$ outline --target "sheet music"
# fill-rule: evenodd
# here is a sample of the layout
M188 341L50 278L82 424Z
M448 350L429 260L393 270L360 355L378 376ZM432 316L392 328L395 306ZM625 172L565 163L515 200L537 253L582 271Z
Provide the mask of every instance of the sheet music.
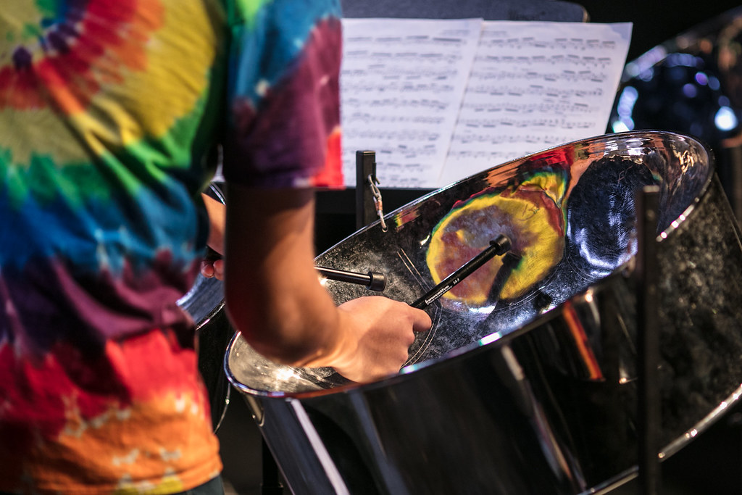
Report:
M376 151L377 175L382 187L429 188L436 187L447 153L481 31L481 19L454 20L404 19L343 19L344 49L340 79L341 95L341 121L343 128L343 169L346 186L355 186L355 154L359 149Z
M382 187L438 188L507 161L571 141L604 134L630 43L631 23L601 24L554 22L402 19L343 19L344 51L341 72L341 121L343 128L343 168L346 186L355 186L355 151L370 150L376 151L377 175Z
M484 21L482 34L446 162L437 183L441 187L507 161L568 142L604 134L629 47L631 32L631 23L607 24L540 22Z

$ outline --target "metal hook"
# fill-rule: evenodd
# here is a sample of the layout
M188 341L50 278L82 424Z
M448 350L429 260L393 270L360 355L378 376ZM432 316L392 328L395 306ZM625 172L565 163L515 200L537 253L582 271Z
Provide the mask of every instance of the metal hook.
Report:
M384 220L383 205L381 193L377 185L379 182L377 178L373 175L369 173L367 180L370 186L373 196L375 208L377 214L380 220L381 227L383 232L387 232L388 228Z

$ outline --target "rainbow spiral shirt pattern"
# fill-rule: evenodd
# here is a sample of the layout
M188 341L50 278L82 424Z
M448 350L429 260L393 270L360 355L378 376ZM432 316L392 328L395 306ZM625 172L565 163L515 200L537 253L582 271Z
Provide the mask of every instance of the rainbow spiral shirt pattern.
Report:
M228 180L259 187L341 186L338 86L341 32L338 1L254 0L6 0L0 12L0 298L0 489L11 492L111 493L180 491L204 482L219 472L218 443L211 432L208 405L196 365L193 324L175 303L193 284L206 241L207 223L199 195L215 170L207 158L216 141L224 144L224 174Z

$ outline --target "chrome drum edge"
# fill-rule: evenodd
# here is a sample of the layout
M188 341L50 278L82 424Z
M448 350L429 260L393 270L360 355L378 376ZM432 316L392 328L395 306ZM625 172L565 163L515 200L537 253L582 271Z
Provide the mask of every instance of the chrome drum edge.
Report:
M291 369L261 359L237 333L224 356L227 375L250 405L293 493L599 493L633 476L637 461L637 291L633 259L636 249L634 196L641 185L656 184L660 187L658 238L660 377L663 458L673 454L723 412L724 406L737 401L742 375L742 239L714 170L711 154L696 140L673 133L646 131L603 136L571 143L492 168L424 197L388 215L386 234L376 222L316 258L319 265L345 270L381 270L388 276L387 296L409 303L434 285L440 259L430 255L439 241L443 258L469 247L461 245L510 229L517 241L532 235L532 246L520 242L521 263L500 278L498 271L488 295L473 293L440 300L429 309L435 325L411 346L409 361L399 374L374 384L354 385L328 369ZM338 303L369 293L363 289L327 280L326 287ZM452 225L477 227L458 237L445 237L445 229Z
M189 313L195 322L198 341L198 367L205 384L208 393L214 433L218 430L225 415L230 399L230 385L223 370L224 354L234 330L229 321L224 306L223 283L215 278L205 278L199 274L189 292L176 302L182 309ZM217 184L212 183L206 191L209 196L225 204L224 195Z

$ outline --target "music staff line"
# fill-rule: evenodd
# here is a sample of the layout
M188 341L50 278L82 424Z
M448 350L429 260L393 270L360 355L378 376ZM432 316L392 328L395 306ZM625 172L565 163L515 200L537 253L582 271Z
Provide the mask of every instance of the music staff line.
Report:
M410 61L414 61L417 63L425 63L438 64L442 62L455 63L459 61L463 58L460 52L447 53L435 52L369 52L364 50L346 51L347 60L351 63L354 61L370 61L378 63L392 61L403 63Z
M363 78L372 76L391 79L396 78L447 78L454 77L459 73L456 69L442 68L420 68L408 65L401 66L385 66L354 68L346 68L341 71L340 75L341 79L354 78Z
M425 179L429 179L431 168L418 163L408 164L404 164L396 162L385 162L378 165L382 166L377 169L377 177L381 185L393 185L393 187L410 188L418 188L432 185L426 183ZM343 173L348 177L354 177L355 171L351 168L346 168Z
M612 60L607 57L582 56L570 54L564 55L563 54L547 56L543 55L537 55L529 56L523 55L519 56L505 55L475 55L475 62L499 64L536 65L540 65L563 66L567 64L577 66L594 67L603 69L612 65Z
M474 159L491 158L496 158L505 160L515 158L511 152L495 150L450 150L446 160ZM525 149L517 154L515 156L523 156L548 147L549 143L543 142L544 147L535 147L531 149ZM553 141L552 144L559 144L563 141Z
M538 113L553 115L578 114L583 114L590 113L597 110L594 106L578 102L547 102L525 103L515 103L510 101L490 103L482 102L466 102L461 105L461 109L467 110L471 109L474 113L481 112L485 112L489 113L496 112L509 112L516 113L520 115Z
M603 92L601 88L584 89L580 88L560 88L537 85L531 85L522 87L483 85L474 85L466 88L466 93L473 95L486 95L511 99L533 96L544 96L560 100L560 103L546 101L526 107L522 105L510 103L485 104L485 110L522 110L530 112L540 109L549 111L555 108L564 109L566 105L572 105L574 111L580 112L589 110L583 102L564 102L572 98L590 99L602 96ZM342 84L344 91L359 93L408 93L417 94L430 93L435 94L452 92L454 88L450 85L439 85L435 83L403 83L375 84L362 81ZM354 106L369 104L376 107L394 105L422 107L445 108L448 104L440 100L430 99L412 99L384 98L364 99L356 97L349 97L343 100L345 105Z
M594 126L594 121L582 120L578 120L567 118L540 117L529 119L528 118L522 119L507 117L499 119L486 119L476 126L486 129L494 129L499 127L503 127L507 129L532 127L538 129L548 128L571 129L586 129ZM458 125L458 129L466 129L467 123L472 121L465 119L461 119Z
M487 143L489 144L500 145L521 143L534 144L549 144L570 141L569 135L545 134L515 134L499 135L485 134L473 135L456 133L452 139L452 151L457 146L461 144ZM464 151L456 151L456 153L460 153ZM553 131L558 129L551 129Z
M416 108L422 108L432 110L445 111L450 107L450 103L438 100L421 98L420 99L386 98L364 99L352 97L342 98L342 105L348 108L370 108L374 109L385 108L393 109Z
M512 71L478 70L471 72L471 79L492 80L542 80L548 82L555 82L559 81L572 83L581 82L588 82L603 83L608 76L603 73L595 73L589 70L576 72L566 69L560 72Z
M531 37L515 37L505 38L487 33L483 33L479 42L480 46L491 48L499 48L526 49L530 48L562 50L578 50L582 51L593 50L603 51L610 50L615 50L617 46L615 41L608 40L569 38L538 39Z
M375 139L398 140L406 142L413 141L437 141L441 136L439 132L422 129L408 129L400 131L385 129L373 129L365 128L363 129L351 129L344 133L345 140L358 139Z
M562 100L572 98L591 98L603 96L603 89L598 87L589 89L581 88L564 88L552 86L537 85L517 86L470 85L466 89L466 93L475 94L484 94L497 97L518 98L525 96L543 96Z
M485 130L493 130L499 128L507 129L508 133L499 134L493 131L487 132L476 132L476 128L463 132L459 131L454 133L452 137L452 142L468 144L477 143L501 144L526 142L535 143L542 141L552 142L549 134L511 134L512 128L521 128L544 129L548 131L578 129L589 128L593 122L564 119L549 119L545 118L522 121L504 119L499 121L489 121L478 128ZM350 130L345 138L349 142L356 140L372 140L380 142L380 148L388 150L395 150L399 152L429 155L436 153L437 141L440 137L438 133L420 129L413 129L399 132L381 129L364 129L360 130ZM398 141L406 144L392 147L387 142ZM407 144L421 142L429 143L421 146Z
M581 50L596 50L600 51L615 50L617 46L615 41L609 40L573 38L553 38L538 39L534 37L510 37L504 32L485 31L481 35L478 42L480 46L503 48L526 49L530 48L562 50L566 49ZM349 36L344 39L344 43L350 45L357 44L398 46L403 45L462 45L467 43L466 33L453 33L448 36L444 34L436 36L419 35L403 36Z
M418 46L459 46L464 45L469 41L465 38L468 33L460 33L442 33L436 36L420 35L398 36L355 36L347 37L342 41L349 45L365 45L382 46L389 45L394 47L411 45Z
M582 57L566 55L542 56L519 56L497 55L476 55L474 61L484 64L525 66L529 67L540 66L552 67L557 66L563 67L568 65L576 67L588 67L596 69L605 69L611 66L611 59L607 58ZM348 57L347 67L359 63L365 67L372 67L376 69L381 69L391 64L427 63L432 64L437 64L441 62L454 63L462 59L460 55L441 55L436 59L433 55L428 56L414 53L397 53L384 56L375 55Z
M437 125L442 124L446 117L441 116L420 116L398 115L386 114L380 115L368 113L356 112L351 113L343 113L342 118L344 123L355 123L359 122L367 124L376 123L407 123L414 124Z
M429 157L440 153L436 146L415 146L398 144L392 144L381 142L374 145L374 149L378 156L386 155L389 156L397 156L399 159L403 157L408 159L418 157ZM346 157L351 158L353 155L349 149L343 155Z
M393 81L383 85L375 84L366 80L362 80L343 84L343 90L355 92L394 92L405 93L409 92L416 93L449 93L454 90L454 86L449 84L441 84L434 82L427 83L423 82L399 81Z
M578 82L584 82L603 83L607 77L605 73L586 70L578 72L564 69L561 73L553 72L521 71L501 71L493 69L480 70L471 71L470 80L524 80L529 81L540 80L546 83L563 82L573 83ZM374 75L378 77L387 78L392 81L401 78L412 78L416 79L433 78L441 80L457 75L455 70L435 71L415 71L399 67L387 68L383 71L379 71ZM355 79L361 79L369 75L371 71L364 69L344 70L341 75L341 84L355 84L344 82Z

